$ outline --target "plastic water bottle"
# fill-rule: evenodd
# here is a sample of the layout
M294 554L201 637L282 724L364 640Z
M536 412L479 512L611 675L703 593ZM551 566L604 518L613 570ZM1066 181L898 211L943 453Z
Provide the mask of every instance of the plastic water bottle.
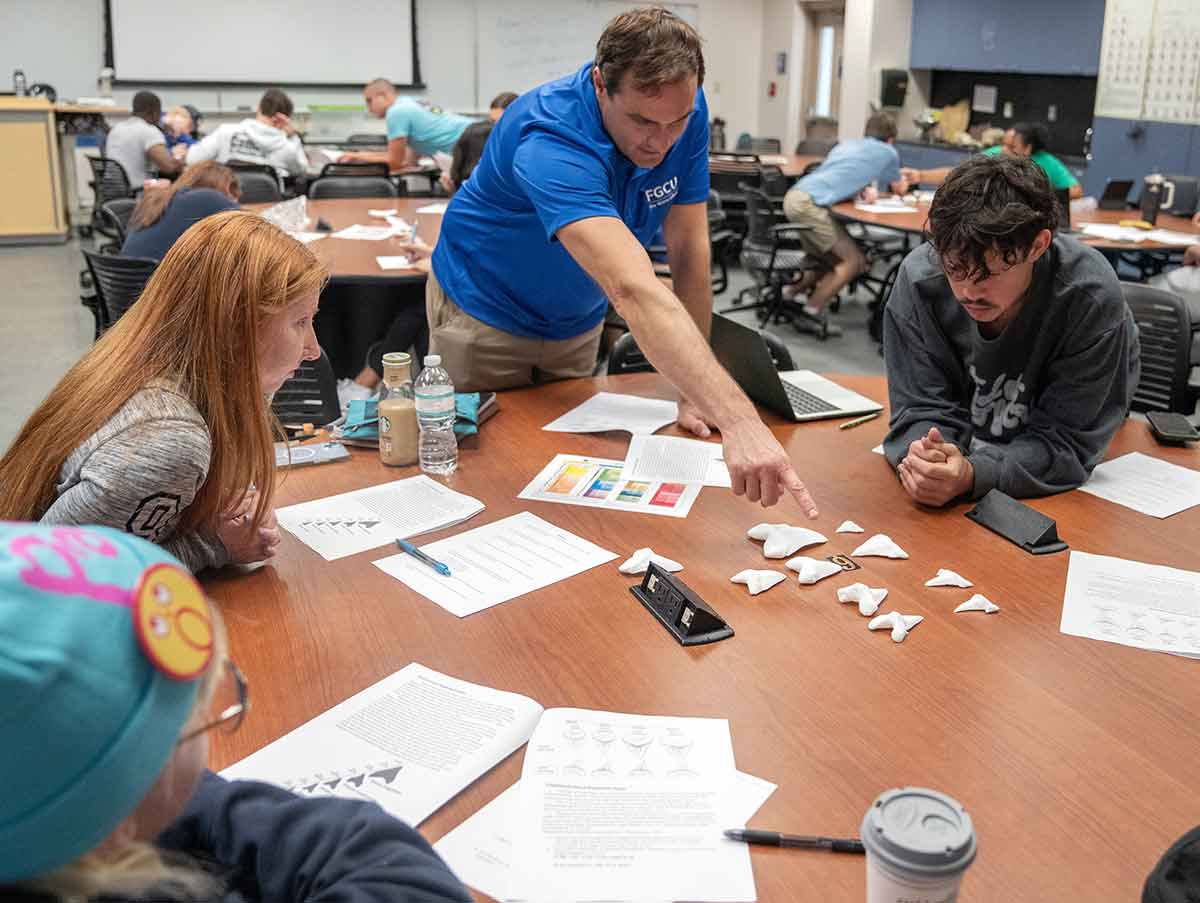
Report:
M456 415L454 387L447 372L441 365L441 355L431 354L424 358L424 367L414 384L417 418L419 427L418 454L421 471L433 475L448 475L456 470L458 453L456 437L453 430Z

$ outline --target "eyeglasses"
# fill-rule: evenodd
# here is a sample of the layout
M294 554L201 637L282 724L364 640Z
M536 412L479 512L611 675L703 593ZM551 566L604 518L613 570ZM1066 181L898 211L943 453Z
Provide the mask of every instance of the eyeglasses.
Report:
M237 701L223 709L215 718L201 726L182 735L177 741L177 745L181 744L211 730L218 728L227 733L233 733L239 728L249 707L248 683L239 668L230 660L226 664L235 686L237 695Z

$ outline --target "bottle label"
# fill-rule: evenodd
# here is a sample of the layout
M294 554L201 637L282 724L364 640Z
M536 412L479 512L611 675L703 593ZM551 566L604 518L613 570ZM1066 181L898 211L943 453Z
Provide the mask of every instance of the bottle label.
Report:
M381 415L380 420L380 434L391 433L391 424L389 418Z
M419 390L416 394L416 403L418 415L422 417L444 417L453 416L455 412L455 400L453 391L426 392Z

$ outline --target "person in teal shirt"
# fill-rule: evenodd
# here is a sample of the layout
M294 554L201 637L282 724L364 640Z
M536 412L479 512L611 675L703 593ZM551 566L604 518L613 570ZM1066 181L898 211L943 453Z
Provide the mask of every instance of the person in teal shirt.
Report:
M1049 139L1048 129L1042 123L1015 123L1005 132L1001 144L986 149L982 153L989 156L1004 154L1016 157L1028 157L1043 170L1054 190L1067 190L1071 199L1082 197L1082 186L1066 166L1046 149ZM908 182L940 185L951 171L950 167L929 170L903 169L902 173Z
M410 97L400 97L394 85L386 79L378 78L367 84L363 93L370 115L386 120L388 147L387 152L352 152L341 155L338 162L386 162L393 172L416 164L418 157L441 153L450 154L462 133L474 120L467 117L447 112L441 108Z

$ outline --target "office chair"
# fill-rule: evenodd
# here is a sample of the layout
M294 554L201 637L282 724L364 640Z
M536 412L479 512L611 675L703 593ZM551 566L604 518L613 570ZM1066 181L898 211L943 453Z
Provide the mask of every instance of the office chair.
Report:
M772 198L762 189L743 183L749 228L742 242L739 258L743 267L754 281L755 285L743 291L736 300L734 307L719 311L725 313L743 310L756 310L760 324L794 322L790 303L784 300L781 289L807 271L824 268L824 261L808 253L802 239L808 227L784 222ZM751 293L757 300L742 307L743 298Z
M1190 415L1194 413L1198 391L1188 384L1190 372L1191 321L1187 303L1177 295L1135 283L1121 282L1122 293L1138 327L1141 358L1141 373L1131 406L1134 411L1171 411Z
M609 375L644 372L653 372L654 368L639 349L632 333L626 332L614 343L608 358L607 371ZM778 337L766 332L760 332L776 370L795 370L793 360L787 347Z
M782 147L781 139L775 138L756 138L746 133L742 133L737 140L736 150L746 152L776 154L781 153Z
M98 337L109 328L134 304L157 267L157 261L149 258L123 257L83 250L95 288L97 305L93 310L95 325L94 339Z
M128 222L138 201L133 198L118 198L104 203L100 208L100 215L103 222L116 234L116 245L112 252L117 253L123 244L128 232ZM105 250L110 246L106 245Z
M303 361L293 377L288 379L273 396L271 404L273 413L285 428L299 428L307 422L317 427L325 426L341 416L335 375L328 357L322 348L320 356L316 361Z
M273 203L283 200L283 193L278 174L273 166L244 162L231 161L227 164L236 174L241 190L240 202L244 204L257 203Z
M398 196L397 188L389 179L376 176L323 176L311 182L308 188L308 198L313 199L354 198L394 198Z
M377 162L355 163L335 163L327 163L321 170L320 178L334 176L343 177L380 177L386 179L390 176L387 163Z
M709 154L710 174L710 189L716 192L726 216L726 226L740 236L745 234L747 226L745 209L746 200L741 188L741 183L749 183L757 187L761 178L761 166L758 155L732 152L713 152Z
M356 147L379 147L386 148L388 144L388 139L385 134L371 133L354 133L349 136L346 142L347 146Z
M93 230L112 240L100 248L105 251L114 251L119 249L118 235L114 227L104 219L100 211L103 205L112 200L134 197L134 189L122 164L115 159L88 155L88 159L94 179L89 183L93 191L94 201L89 232Z
M798 155L813 155L826 156L838 142L836 139L806 139L799 142L796 146L794 153Z

